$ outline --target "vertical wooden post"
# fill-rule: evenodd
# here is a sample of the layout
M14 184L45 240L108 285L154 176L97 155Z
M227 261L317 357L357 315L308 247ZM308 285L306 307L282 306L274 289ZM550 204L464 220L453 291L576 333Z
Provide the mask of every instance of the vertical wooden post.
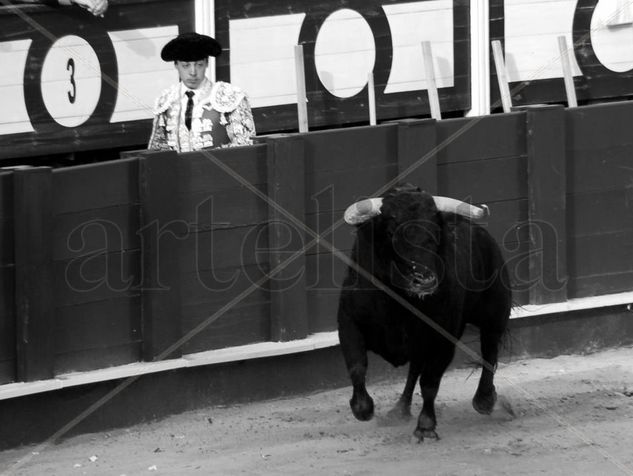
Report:
M432 119L407 119L398 121L398 173L400 177L399 182L409 182L432 194L436 194L438 186L437 179L437 155L435 149L437 144L436 121Z
M507 72L501 44L499 40L492 41L493 56L495 64L503 111L505 113L511 112L512 106L512 101L509 88Z
M375 88L373 72L370 71L368 74L368 83L367 81L368 89L368 95L369 121L369 125L376 125L377 123L376 111Z
M299 132L308 132L307 94L306 90L305 73L303 47L302 45L295 45L294 49L297 99L298 123L298 128Z
M32 381L52 378L54 374L54 311L52 259L52 171L50 167L17 168L13 173L14 199L14 235L16 328L17 332L17 381Z
M146 361L159 360L182 356L181 348L166 352L182 336L181 314L180 275L179 260L180 256L177 231L173 226L179 222L178 196L180 179L179 174L179 161L183 160L174 152L143 153L139 158L139 189L141 222L142 282L142 307L143 357Z
M305 338L309 331L306 288L306 262L304 254L289 261L290 257L301 251L306 241L304 230L299 224L305 223L305 186L304 143L299 136L273 135L267 138L268 150L267 166L268 170L269 223L270 269L281 268L270 280L271 303L271 341L285 341ZM299 223L294 223L284 213L290 213Z
M441 111L438 92L436 82L436 78L433 60L431 45L430 41L422 41L422 48L425 72L430 109L432 119L441 120Z
M528 193L528 214L530 225L530 252L529 265L531 286L529 294L530 304L541 304L567 301L566 222L566 165L565 112L563 106L535 106L524 108L527 112Z
M569 107L577 107L577 101L573 76L570 63L569 52L567 45L565 36L558 36L558 42L560 55L563 74L566 93Z

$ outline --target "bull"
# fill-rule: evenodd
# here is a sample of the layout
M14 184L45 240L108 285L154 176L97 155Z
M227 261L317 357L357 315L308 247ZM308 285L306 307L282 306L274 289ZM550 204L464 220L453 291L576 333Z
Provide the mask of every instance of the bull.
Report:
M434 197L409 184L390 189L382 198L367 199L348 207L344 220L357 227L356 238L341 292L337 319L340 344L353 389L350 405L355 418L364 421L373 418L374 403L366 388L367 352L373 351L394 366L410 365L405 387L395 406L389 413L401 417L410 417L412 397L418 378L423 402L414 435L419 442L427 438L438 439L434 402L444 373L454 357L455 348L468 322L479 328L482 371L472 403L475 410L482 414L491 414L497 399L494 381L500 343L506 331L512 304L512 297L506 267L499 247L488 231L473 221L488 210L444 197Z

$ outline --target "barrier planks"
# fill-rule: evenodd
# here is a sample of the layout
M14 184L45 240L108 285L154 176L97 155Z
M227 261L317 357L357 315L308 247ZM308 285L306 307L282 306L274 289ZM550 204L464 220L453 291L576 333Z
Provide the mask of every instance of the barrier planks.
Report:
M120 161L60 169L56 169L52 175L53 197L51 205L53 212L52 252L55 319L55 369L57 373L102 368L107 361L121 364L139 361L142 341L140 288L141 270L138 176L138 164L136 160L125 159Z
M15 339L16 335L15 316L14 309L15 305L14 298L14 242L13 231L14 227L13 198L13 179L11 171L0 171L0 384L12 382L15 378L16 358L16 344Z
M633 261L633 205L631 191L633 180L633 167L630 160L633 153L633 141L627 128L631 109L626 102L606 105L586 107L584 113L577 110L566 110L568 136L568 153L567 196L568 208L570 297L580 297L629 291L633 285L633 270L630 265Z

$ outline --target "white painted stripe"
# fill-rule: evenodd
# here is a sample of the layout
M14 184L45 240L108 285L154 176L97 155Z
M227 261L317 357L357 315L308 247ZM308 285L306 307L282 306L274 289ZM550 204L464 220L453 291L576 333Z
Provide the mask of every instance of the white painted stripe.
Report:
M0 135L29 132L34 132L27 112L23 88L23 77L28 50L32 40L21 40L0 42L0 88L0 102L3 108L3 112L0 116Z
M437 88L452 87L454 83L454 50L453 27L453 4L451 0L428 0L430 1L405 3L383 6L390 26L393 45L393 63L385 93L394 93L427 89L423 58L420 47L421 42L427 41L431 43L434 57L433 61Z
M155 362L141 362L92 371L64 374L49 380L24 383L13 383L0 386L0 400L15 398L22 396L81 385L131 377L171 370L277 356L322 349L339 345L338 333L334 331L314 334L304 339L287 342L265 342L221 349L186 355L181 358ZM633 292L574 299L565 302L542 305L530 305L514 308L511 315L511 319L530 317L591 309L619 306L627 306L633 303Z
M162 91L179 79L172 63L162 61L160 57L161 50L166 43L178 34L178 25L160 27L118 31L109 33L116 53L118 65L118 93L115 107L111 123L152 118L152 110L156 99Z
M563 74L558 47L558 36L565 36L568 45L573 45L572 27L577 0L505 0L504 8L505 12L505 58L509 82L556 78L562 78ZM573 76L578 76L582 74L575 58L571 62Z
M296 85L294 55L294 46L298 44L300 29L305 17L305 13L229 20L230 59L231 82L246 91L253 108L296 103Z

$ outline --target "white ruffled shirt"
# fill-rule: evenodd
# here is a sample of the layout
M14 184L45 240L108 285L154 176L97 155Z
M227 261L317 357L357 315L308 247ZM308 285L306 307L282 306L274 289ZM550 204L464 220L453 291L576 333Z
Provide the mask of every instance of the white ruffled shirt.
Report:
M228 83L219 81L214 83L205 78L200 87L194 91L191 130L186 129L184 117L188 98L185 93L188 89L181 83L176 84L164 91L156 101L152 131L148 146L151 150L175 150L179 152L186 152L215 147L227 147L251 144L256 132L251 110L246 94L239 88Z

